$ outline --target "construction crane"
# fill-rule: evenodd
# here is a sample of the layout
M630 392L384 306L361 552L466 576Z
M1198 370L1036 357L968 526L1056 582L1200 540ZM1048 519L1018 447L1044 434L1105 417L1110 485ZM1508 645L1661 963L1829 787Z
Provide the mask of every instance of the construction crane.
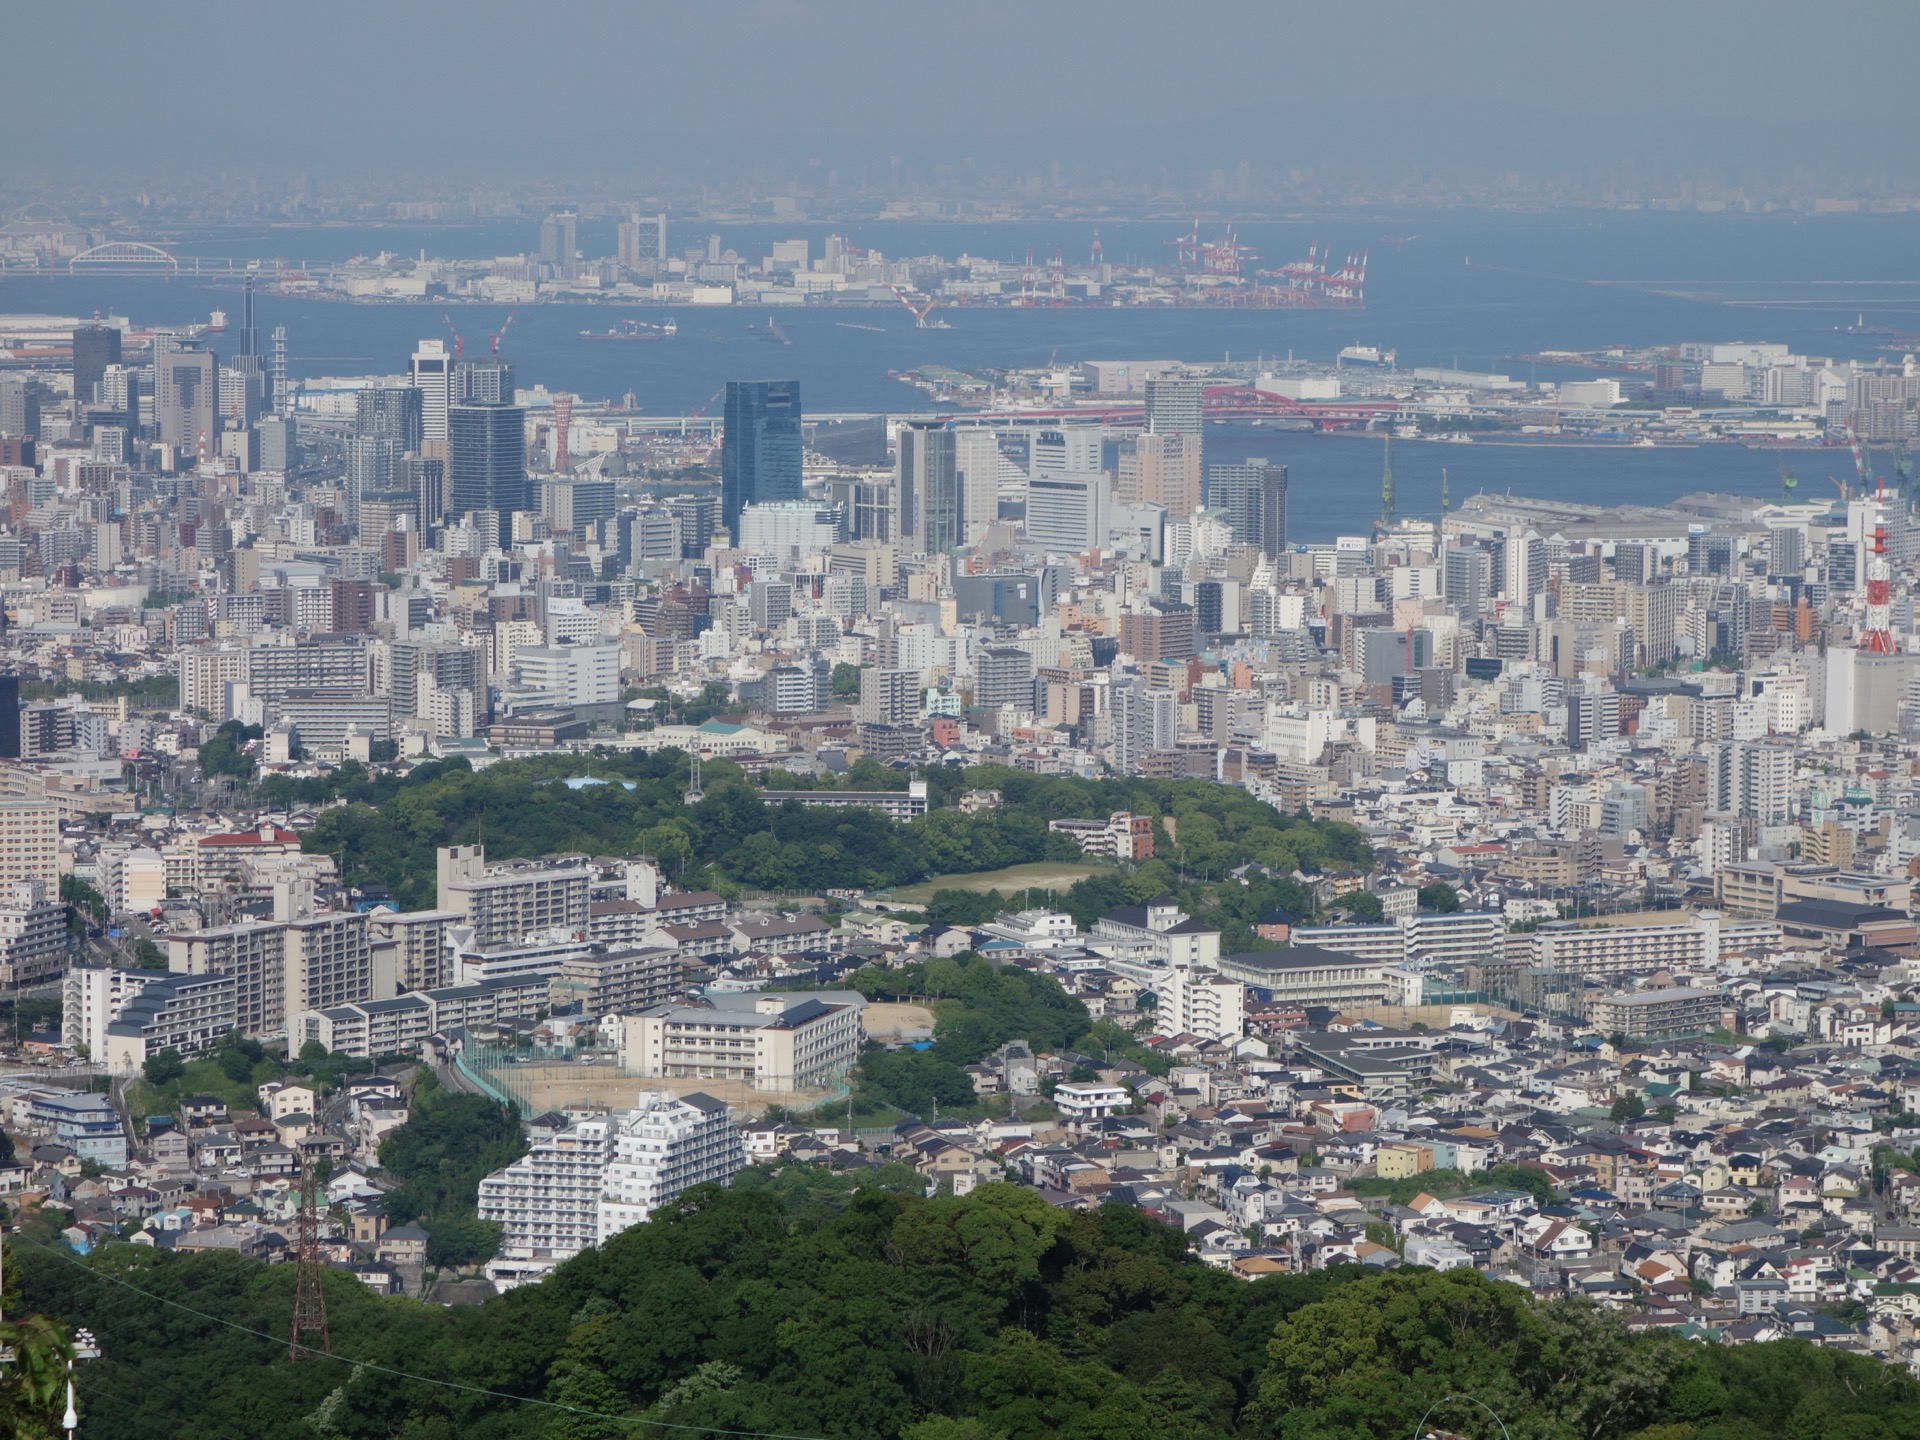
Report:
M449 313L443 312L443 318L453 338L455 347L454 357L457 361L464 356L464 339L456 329Z
M510 310L498 331L494 332L490 337L490 355L497 359L499 355L501 342L512 323L517 311Z
M1847 504L1851 498L1851 490L1846 482L1831 474L1827 477L1830 483L1834 485L1838 492L1843 505Z
M1798 485L1798 481L1793 469L1783 464L1780 470L1782 485L1782 505L1791 505L1794 500L1794 494Z
M924 305L917 305L906 290L896 284L888 287L915 318L917 328L928 328L928 318L939 303L937 298L926 297Z

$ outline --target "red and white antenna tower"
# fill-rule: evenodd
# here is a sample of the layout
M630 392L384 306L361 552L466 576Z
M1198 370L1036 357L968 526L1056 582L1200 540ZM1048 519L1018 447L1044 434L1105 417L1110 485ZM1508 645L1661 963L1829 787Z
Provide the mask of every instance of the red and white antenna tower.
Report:
M1090 252L1090 264L1097 270L1103 263L1104 254L1098 225L1095 226Z
M1876 495L1881 508L1875 522L1872 553L1867 564L1865 625L1859 648L1868 653L1886 655L1895 653L1891 617L1891 569L1888 556L1883 486Z
M574 398L570 393L558 392L552 398L553 426L552 461L554 470L564 475L571 471L569 440Z

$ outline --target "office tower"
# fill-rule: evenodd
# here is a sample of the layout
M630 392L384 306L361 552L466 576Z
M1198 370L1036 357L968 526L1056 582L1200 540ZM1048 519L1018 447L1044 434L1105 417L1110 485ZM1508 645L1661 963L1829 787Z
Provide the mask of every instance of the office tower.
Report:
M1203 383L1196 379L1150 378L1145 383L1145 415L1147 432L1155 434L1177 434L1190 437L1197 448L1204 444L1203 415Z
M107 398L97 394L96 388L104 377L108 366L121 364L121 332L116 327L95 324L76 327L72 337L75 408L83 410L89 404Z
M1446 552L1443 581L1445 594L1453 609L1463 618L1471 619L1482 613L1492 592L1492 558L1490 550L1476 546L1463 546Z
M799 382L790 380L727 382L725 396L722 465L722 521L730 535L737 536L740 512L745 504L800 499L803 461L802 412Z
M1032 437L1029 453L1029 475L1085 474L1101 470L1104 433L1098 426L1083 426L1058 429L1043 429Z
M1636 584L1648 583L1657 575L1658 557L1653 545L1636 542L1618 542L1614 550L1615 577L1619 580Z
M216 356L199 341L161 331L154 336L155 420L160 440L189 459L214 442L218 380Z
M898 516L901 497L896 482L860 478L856 476L836 476L828 482L829 498L845 518L845 538L855 541L893 541L900 538Z
M298 438L295 419L290 414L285 416L271 416L260 423L260 464L263 469L283 472L293 467L298 458Z
M400 488L413 495L420 527L424 530L436 529L445 523L447 512L447 460L440 457L407 456L401 461L398 479Z
M19 759L21 755L21 713L18 676L10 674L0 676L0 759Z
M998 518L998 491L1001 457L997 433L989 429L970 428L955 431L955 465L958 472L962 501L962 528L965 545L978 544L986 529Z
M402 455L402 446L398 440L386 436L364 434L349 438L345 443L346 473L346 518L350 527L359 528L361 503L366 496L388 494L400 486L398 471Z
M515 398L515 368L513 362L495 357L484 360L457 360L454 364L450 404L512 404Z
M219 366L219 396L218 415L226 431L249 430L259 419L265 408L267 381L260 357L251 355L234 356L231 364Z
M37 440L40 426L40 391L37 381L16 377L0 378L0 434Z
M444 341L424 340L417 347L410 360L409 378L412 386L421 392L421 416L423 445L446 445L448 438L448 411L452 397L452 358Z
M942 422L909 422L899 430L897 469L902 531L915 551L927 554L946 554L959 547L963 539L962 499L955 433Z
M1544 591L1547 575L1546 543L1536 533L1529 531L1523 534L1509 534L1503 540L1502 593L1509 601L1530 611L1535 597Z
M360 390L356 397L356 428L361 435L384 437L398 442L401 450L419 452L424 437L423 393L415 387L371 387Z
M491 511L500 516L497 533L483 538L505 544L510 542L513 512L530 510L530 488L526 469L525 412L521 407L502 404L456 404L447 408L449 514L461 515L474 511Z
M679 553L685 558L698 558L704 554L720 524L721 502L719 497L707 494L670 497L665 503L666 510L675 517L679 527L681 548Z
M1027 538L1035 545L1069 554L1080 554L1106 544L1110 515L1109 485L1104 472L1078 474L1036 474L1029 482L1026 521Z
M650 216L634 215L619 224L617 230L617 263L631 272L667 259L666 217L664 213Z
M1133 505L1156 505L1164 507L1171 517L1190 516L1201 504L1200 445L1190 436L1168 432L1133 435L1119 442L1116 457L1115 499L1119 503Z
M577 276L577 215L569 211L551 214L543 221L541 229L541 259L555 270L557 277L564 280L571 280Z
M1207 507L1222 512L1235 539L1241 543L1258 546L1264 555L1273 559L1285 552L1287 541L1287 467L1256 458L1242 464L1213 466L1208 470Z
M244 281L243 290L241 324L238 340L238 355L248 357L259 357L258 336L255 313L255 294L253 277L249 274Z
M1779 577L1798 576L1803 573L1807 562L1806 543L1806 531L1802 526L1782 526L1769 528L1768 536L1768 574Z

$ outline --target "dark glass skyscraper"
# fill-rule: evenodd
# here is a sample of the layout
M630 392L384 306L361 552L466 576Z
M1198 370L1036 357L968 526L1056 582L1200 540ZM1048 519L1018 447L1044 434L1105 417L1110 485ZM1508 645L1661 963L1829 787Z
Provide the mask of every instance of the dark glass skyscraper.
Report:
M530 488L526 469L525 410L515 405L455 404L448 408L448 513L456 516L480 509L499 513L502 538L511 536L511 512L530 510Z
M21 712L18 676L0 674L0 758L19 759L22 753Z
M738 540L740 511L745 505L801 498L803 448L801 395L799 381L731 381L726 386L722 464L722 519L730 535Z
M82 409L93 401L95 387L103 379L107 366L121 364L121 332L115 327L92 324L75 328L72 337L74 376L74 394L77 408Z

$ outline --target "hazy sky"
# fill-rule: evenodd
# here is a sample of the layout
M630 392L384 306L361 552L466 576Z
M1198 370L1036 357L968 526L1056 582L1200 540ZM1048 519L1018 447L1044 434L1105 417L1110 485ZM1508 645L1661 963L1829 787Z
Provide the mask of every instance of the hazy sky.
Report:
M1854 177L1907 173L1920 151L1920 121L1905 92L1920 45L1920 4L1912 0L1615 0L1578 6L1559 0L1319 0L1311 5L1233 0L985 0L934 5L911 0L539 0L330 0L305 6L260 0L94 0L81 4L7 2L0 10L8 67L9 138L0 171L120 174L160 165L176 172L297 166L348 174L451 171L470 179L622 168L636 172L820 161L848 173L897 153L913 164L974 159L996 171L1141 163L1151 166L1389 164L1499 171L1632 162L1649 170L1831 164Z

